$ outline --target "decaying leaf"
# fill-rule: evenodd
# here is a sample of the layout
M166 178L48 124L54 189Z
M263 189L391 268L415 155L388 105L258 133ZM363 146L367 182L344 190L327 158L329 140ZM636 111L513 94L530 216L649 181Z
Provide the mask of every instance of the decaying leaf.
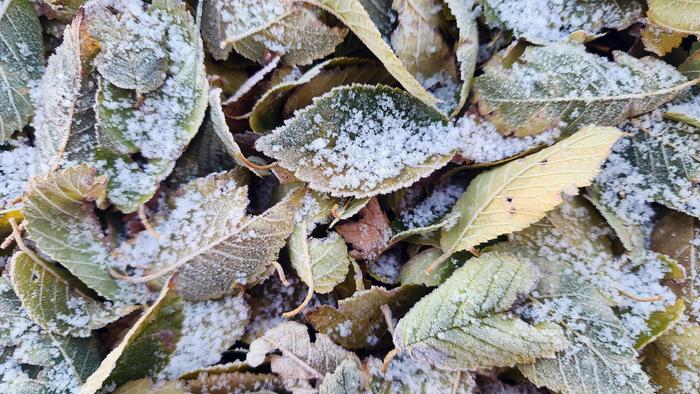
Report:
M376 198L372 198L358 213L359 217L357 221L350 221L336 226L335 228L345 241L351 244L353 249L350 253L352 257L363 260L368 259L373 259L387 248L391 232L390 225Z
M356 349L370 347L378 342L388 332L381 306L386 304L395 316L399 316L408 311L411 306L426 293L425 288L415 285L408 285L389 290L379 287L373 287L369 289L357 292L351 297L340 300L337 308L326 305L314 309L306 314L306 317L318 332L328 335L333 341L348 349Z
M457 270L438 288L418 302L399 322L395 330L394 344L414 358L432 364L441 369L456 370L469 370L531 362L538 358L551 357L567 343L562 330L558 325L551 323L531 325L516 317L510 317L507 313L519 295L529 292L534 287L537 280L537 273L531 265L505 253L490 253L469 262Z
M278 350L283 354L270 356L271 370L287 380L322 380L327 373L332 373L346 359L357 361L357 356L335 344L325 334L317 334L315 342L311 342L305 325L294 322L286 322L266 332L262 337L255 340L250 346L250 350L246 356L246 362L252 366L257 366L261 364L268 353Z
M644 356L644 365L654 383L660 386L660 393L689 393L700 389L700 351L699 347L700 341L700 326L690 325L672 330L665 334L645 349Z

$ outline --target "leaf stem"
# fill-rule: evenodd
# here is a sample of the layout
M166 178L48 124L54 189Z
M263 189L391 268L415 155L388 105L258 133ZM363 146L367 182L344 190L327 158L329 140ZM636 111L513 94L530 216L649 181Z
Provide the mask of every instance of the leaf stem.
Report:
M301 305L300 305L296 308L294 310L283 313L282 316L286 318L289 318L294 316L303 310L308 304L312 298L314 291L313 286L309 286L308 289L307 294L304 300Z

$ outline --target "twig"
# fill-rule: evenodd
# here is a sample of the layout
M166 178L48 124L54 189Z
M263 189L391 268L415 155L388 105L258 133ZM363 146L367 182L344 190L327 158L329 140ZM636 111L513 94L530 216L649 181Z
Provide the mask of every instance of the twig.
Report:
M152 236L157 239L161 238L160 234L156 231L150 223L147 217L145 210L145 204L140 204L139 206L138 213L139 217L147 232Z
M618 289L619 293L624 296L633 300L641 302L650 302L661 301L662 297L659 295L648 297L644 297L638 296L621 289Z
M257 170L268 170L277 166L278 165L277 161L270 164L264 165L260 165L253 162L246 157L246 156L239 152L238 154L237 152L237 158L242 161L245 165Z

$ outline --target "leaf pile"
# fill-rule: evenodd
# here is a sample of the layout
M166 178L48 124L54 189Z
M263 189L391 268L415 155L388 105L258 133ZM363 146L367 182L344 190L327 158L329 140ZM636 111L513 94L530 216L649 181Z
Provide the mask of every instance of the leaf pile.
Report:
M0 393L458 393L700 393L700 114L700 5L684 0L104 0L3 0L0 16Z

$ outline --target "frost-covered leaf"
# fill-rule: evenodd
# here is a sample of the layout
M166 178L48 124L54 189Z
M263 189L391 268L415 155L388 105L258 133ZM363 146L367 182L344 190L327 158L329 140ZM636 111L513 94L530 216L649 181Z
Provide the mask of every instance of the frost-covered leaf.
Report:
M251 367L244 362L238 361L217 365L196 370L183 375L179 380L185 383L190 392L199 393L218 393L222 390L237 392L277 392L283 388L279 378L275 375L270 373L258 373L250 371Z
M146 93L154 90L161 86L165 80L169 57L163 41L167 38L168 22L158 15L159 9L155 7L150 7L145 11L141 8L145 5L135 2L131 2L126 5L121 13L116 15L105 7L101 7L90 15L90 31L99 43L100 51L93 63L103 78L119 88L134 90L138 93Z
M16 211L19 206L20 198L28 187L29 181L36 173L39 166L37 162L37 151L35 147L30 145L30 141L26 138L18 138L9 140L3 144L0 144L0 212Z
M421 85L406 69L400 60L389 46L382 38L381 33L373 23L371 18L363 6L362 0L303 0L306 2L315 5L328 11L334 15L350 29L384 65L387 70L407 91L427 105L432 106L437 103L437 99L425 90Z
M296 113L295 117L286 121L285 125L258 139L255 147L267 155L278 159L281 167L294 172L295 177L307 182L312 189L338 196L349 196L360 198L393 191L410 184L427 175L447 162L452 150L451 141L437 137L446 131L445 120L440 113L402 91L381 86L354 85L349 87L339 87L320 97L314 99L313 104ZM430 145L424 141L434 141Z
M470 88L477 61L479 46L478 27L472 9L468 6L471 5L469 1L453 0L447 0L446 3L452 13L455 17L457 26L459 30L459 40L455 49L455 54L459 63L459 68L462 85L458 104L452 112L452 116L460 112L466 102Z
M684 62L678 66L678 71L685 75L689 80L700 78L700 49L700 45L696 42L690 54Z
M329 27L319 19L314 11L301 6L291 6L291 12L268 26L242 39L232 42L236 51L247 58L264 64L270 53L278 54L286 64L295 65L307 65L312 64L314 60L324 57L334 52L336 46L342 42L348 30L341 27Z
M693 0L649 0L648 3L649 8L647 12L647 17L649 22L672 30L678 32L697 35L700 34L700 4Z
M258 366L264 361L267 354L277 350L281 351L281 355L270 355L271 368L272 372L287 380L319 380L324 378L327 373L332 373L344 360L349 359L359 363L358 357L335 344L325 334L317 334L315 342L311 342L306 326L292 321L281 324L268 331L261 337L252 342L249 351L246 356L246 362L252 366Z
M59 267L53 265L36 256L31 256L23 252L19 252L14 256L10 265L9 274L14 288L28 314L45 330L61 335L84 337L89 336L92 330L100 328L124 315L134 311L134 307L115 306L110 303L101 303L85 294L86 290L85 286Z
M182 267L177 283L186 299L206 299L217 283L220 288L211 296L216 298L228 290L235 280L243 281L265 269L259 261L248 261L235 247L240 247L241 237L245 240L245 235L238 233L250 226L250 220L245 219L245 209L248 204L247 187L239 185L239 172L235 170L223 173L216 173L204 178L198 178L182 186L170 200L168 205L154 217L153 230L158 238L148 231L141 231L131 242L121 245L117 265L123 273L135 268L142 272L167 272ZM207 272L217 268L227 271L224 273Z
M41 251L64 266L74 275L99 294L109 299L119 298L119 288L115 280L109 275L107 267L110 259L106 236L94 211L95 205L104 200L107 180L104 176L96 176L95 170L85 165L50 173L44 176L35 177L32 181L22 209L27 225L27 230L33 240Z
M204 3L204 15L203 34L208 47L216 59L222 60L227 58L233 48L246 58L265 64L269 53L275 53L282 56L284 63L306 65L333 52L336 46L342 42L347 32L344 28L330 27L323 23L313 11L300 5L295 5L291 0L250 2L237 0L212 0Z
M357 362L351 359L344 359L333 373L327 373L322 382L319 388L320 394L351 394L360 392L364 385L364 374Z
M175 0L157 0L149 7L149 11L158 16L158 24L162 25L168 38L161 50L170 53L166 69L167 77L159 88L137 97L132 90L120 88L103 78L99 78L99 87L95 106L99 123L100 144L106 151L96 152L94 160L99 160L104 167L102 171L111 176L107 194L109 199L125 212L133 212L153 195L159 183L172 171L175 161L196 133L204 117L208 99L208 88L203 60L202 45L191 16L182 2ZM143 157L145 163L138 163L132 159L137 153ZM136 18L147 18L146 12L142 10L136 13ZM130 12L137 12L132 6Z
M166 366L172 355L181 336L184 317L182 296L173 289L171 284L167 284L153 304L143 314L126 333L120 343L104 358L99 367L80 388L79 394L91 394L108 385L119 385L129 381L149 376L155 376L160 370Z
M456 82L455 56L440 30L440 26L442 22L442 4L437 0L395 0L392 4L398 15L398 23L391 36L391 43L398 57L410 73L428 89L439 82L449 82L454 86Z
M362 83L371 84L378 83L391 84L394 80L380 65L367 59L339 57L331 59L320 63L307 71L296 80L279 83L268 90L255 104L251 111L250 122L251 129L257 132L269 131L282 124L282 120L297 110L305 107L311 103L313 98L330 91L333 87L355 83Z
M63 41L50 58L39 86L39 97L36 101L36 112L33 122L40 173L44 173L61 165L70 166L71 162L82 161L87 157L95 139L95 113L93 108L95 103L96 82L91 63L99 49L97 43L88 31L87 19L82 11L63 32Z
M19 392L25 393L30 392L65 392L76 389L99 365L100 358L95 337L85 338L52 335L40 329L30 318L22 308L21 301L15 294L6 277L0 277L0 350L0 363L3 367L3 374L0 379L0 391L12 393ZM30 378L25 371L34 369L35 378Z
M229 291L236 284L252 286L267 277L285 241L293 231L296 211L299 206L304 190L297 190L291 192L281 201L258 216L247 217L231 232L232 228L228 228L227 236L216 240L193 255L179 271L179 285L187 299L198 299L215 298Z
M381 340L388 332L385 319L380 307L384 304L388 306L394 316L399 316L407 312L409 308L427 292L425 288L415 285L407 285L388 290L381 287L373 287L367 290L357 291L352 297L339 300L337 309L326 304L316 308L305 315L308 320L318 332L328 335L333 341L348 349L357 349L371 347Z
M473 374L462 371L448 371L435 368L428 363L422 362L401 354L390 361L386 372L381 371L382 361L371 357L366 363L370 374L370 388L372 393L404 393L429 394L441 392L449 387L454 394L473 394L479 392Z
M229 296L222 299L184 303L184 318L181 331L181 336L173 353L168 363L159 376L174 379L194 369L200 368L215 364L222 358L221 354L232 346L242 335L249 320L250 309L242 296L233 297Z
M673 102L664 108L664 118L685 123L698 129L700 129L700 91L695 90L693 95L689 95Z
M663 119L659 110L652 113L635 119L622 129L629 134L616 144L596 181L596 187L600 190L600 202L625 220L635 223L647 222L653 213L648 203L657 202L682 212L698 217L700 216L700 188L696 182L700 173L700 162L698 156L699 142L696 137L697 129L689 125Z
M0 8L0 31L3 37L0 47L0 75L2 79L2 89L0 89L0 142L7 140L15 131L20 130L25 126L34 109L30 101L29 95L32 83L40 78L43 70L44 60L43 56L44 52L42 36L42 29L32 2L27 0L4 0Z
M288 241L289 254L292 266L301 280L308 286L307 300L310 300L314 292L322 294L331 292L335 286L343 281L349 272L350 261L348 257L347 247L343 239L336 232L329 232L326 238L315 238L309 236L311 228L305 220L297 223ZM300 307L306 306L304 302Z
M556 358L542 358L533 363L519 366L524 375L534 383L565 394L576 393L653 393L647 377L642 370L637 360L632 340L619 320L594 287L582 280L564 263L554 260L536 260L542 274L533 303L532 309L525 314L538 322L556 322L564 328L569 344L556 354Z
M550 323L531 325L515 316L511 316L507 313L520 295L526 294L536 285L537 273L529 263L519 260L510 254L493 252L472 260L454 272L451 277L431 293L419 301L399 322L396 328L394 339L396 346L416 359L432 364L441 369L456 370L467 370L497 366L511 366L517 363L531 362L538 358L551 356L566 345L562 330L558 325Z
M669 331L647 347L644 353L644 365L654 383L660 386L659 393L692 393L700 390L700 325L687 325Z
M562 202L561 193L577 194L577 188L588 185L609 153L612 146L621 136L619 130L612 128L588 127L544 150L478 175L453 207L453 211L460 214L459 221L449 229L443 229L440 242L445 258L456 251L466 250L501 235L520 230L542 218L548 210L552 209Z
M646 322L649 331L643 333L636 339L635 348L640 349L655 341L660 336L673 329L677 324L683 320L683 315L685 311L685 304L682 298L678 298L674 304L670 305L664 310L656 311L650 314L649 318Z
M565 39L573 33L582 33L586 36L592 36L602 32L605 28L621 30L631 25L642 17L643 5L641 1L631 0L610 1L606 0L538 0L516 1L502 0L483 0L484 12L489 22L494 25L501 26L513 31L514 35L536 43L557 42Z
M563 135L567 135L587 125L614 126L627 118L648 112L678 96L698 81L689 81L671 66L658 59L648 57L637 59L621 52L614 52L615 63L585 51L584 47L565 44L555 44L542 47L528 47L515 63L508 68L502 66L489 68L485 74L475 79L475 91L478 98L479 111L495 124L500 132L520 136L537 134L551 127L561 127Z

